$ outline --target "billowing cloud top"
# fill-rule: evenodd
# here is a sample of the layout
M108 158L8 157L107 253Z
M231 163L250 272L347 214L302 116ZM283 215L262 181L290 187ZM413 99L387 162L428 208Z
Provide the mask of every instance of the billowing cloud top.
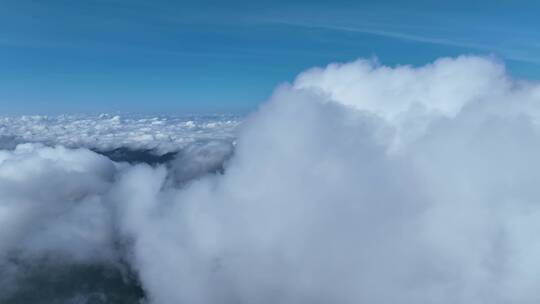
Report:
M503 66L483 58L462 56L455 59L449 58L442 58L429 65L416 68L409 66L398 66L394 68L379 65L376 61L361 60L345 64L332 64L323 69L315 68L300 74L295 81L294 87L320 90L334 100L353 107L375 113L387 119L392 120L407 112L421 110L443 115L454 116L466 105L479 99L498 97L507 90L509 85Z
M25 144L0 155L0 220L11 228L0 233L0 258L13 279L3 279L1 286L13 286L21 267L13 259L26 261L61 256L73 263L99 263L117 267L125 261L136 274L149 303L455 303L538 303L540 296L537 292L540 248L536 234L540 221L539 163L540 137L538 118L540 84L511 79L500 64L487 57L444 58L424 67L388 67L364 60L309 70L299 75L293 84L281 86L261 108L243 121L234 146L218 141L190 147L169 164L157 166L118 164L87 150Z

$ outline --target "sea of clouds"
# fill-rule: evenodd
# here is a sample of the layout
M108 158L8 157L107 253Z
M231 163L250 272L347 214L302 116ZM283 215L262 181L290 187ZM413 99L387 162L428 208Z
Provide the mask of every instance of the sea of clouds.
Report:
M511 78L502 64L491 58L465 56L441 59L421 67L402 66L388 67L367 59L302 72L292 84L282 84L256 112L244 118L226 117L186 120L139 118L130 120L112 116L77 118L7 118L0 120L3 149L0 156L0 299L17 303L45 301L28 294L45 292L49 303L244 303L330 303L417 304L538 303L540 278L540 186L540 84ZM150 150L155 154L173 153L171 158L150 164L112 159L103 151L122 148Z
M235 115L200 115L177 117L164 116L120 115L101 114L99 115L77 115L43 116L39 115L16 117L0 117L0 148L7 149L14 148L17 143L24 143L35 142L50 145L61 145L72 148L84 147L100 152L109 152L118 149L128 149L134 151L147 151L159 155L178 151L195 142L215 140L223 140L230 141L234 139L234 131L240 123L241 116Z

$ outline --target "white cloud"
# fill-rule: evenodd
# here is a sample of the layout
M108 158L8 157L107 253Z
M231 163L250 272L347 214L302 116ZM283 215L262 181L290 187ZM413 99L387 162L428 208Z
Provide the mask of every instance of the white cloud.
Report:
M98 116L84 116L66 115L55 117L40 116L0 117L0 147L11 147L12 142L37 142L52 145L59 144L70 147L84 147L104 151L113 150L119 148L128 148L134 150L152 149L156 154L164 154L168 152L175 152L199 140L233 140L234 132L240 121L239 116L226 115L183 117L159 117L129 116L123 117L116 115L103 114Z
M18 247L25 253L68 252L84 260L95 247L116 252L109 239L121 240L130 250L124 257L136 271L151 303L502 303L537 303L540 299L537 293L540 246L535 233L540 222L538 156L540 152L539 116L540 84L516 81L507 76L501 64L482 57L445 58L423 67L386 67L366 60L314 69L302 73L292 85L282 85L260 109L241 124L232 157L229 141L198 142L166 166L116 164L89 151L26 145L0 153L0 220L12 229L0 232L0 255ZM225 174L203 174L224 164Z
M116 189L144 208L138 219L124 222L128 234L136 239L135 262L152 301L156 303L211 303L215 302L280 303L397 303L532 303L540 300L534 287L538 282L535 274L540 266L534 259L538 250L531 232L536 228L539 193L534 185L539 176L533 168L540 148L536 117L538 101L536 84L519 83L507 77L502 66L485 58L462 57L455 59L443 59L424 67L384 67L363 61L308 71L299 76L294 85L281 87L261 110L246 121L239 136L235 153L223 176L215 176L194 182L182 190L157 190L164 174L150 170L129 172ZM403 140L407 128L420 115L425 121L419 131ZM151 188L132 188L143 180L153 180Z
M50 148L32 144L20 145L13 151L1 151L0 158L0 220L8 228L0 230L0 257L4 257L14 251L25 256L41 256L51 253L75 259L99 258L110 254L111 250L106 249L112 243L111 232L112 228L107 209L100 196L104 194L113 182L116 168L108 159L87 150L71 150L60 147Z

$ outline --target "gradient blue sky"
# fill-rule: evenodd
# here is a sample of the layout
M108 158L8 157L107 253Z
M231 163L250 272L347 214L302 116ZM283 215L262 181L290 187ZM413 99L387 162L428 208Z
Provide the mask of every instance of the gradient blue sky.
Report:
M278 83L292 80L297 73L312 66L375 56L384 64L423 64L441 56L454 56L460 54L487 54L504 60L510 73L519 78L540 79L540 1L221 1L217 2L151 0L54 0L42 1L20 0L0 0L0 115L119 112L177 114L200 112L245 112L254 108L268 96Z

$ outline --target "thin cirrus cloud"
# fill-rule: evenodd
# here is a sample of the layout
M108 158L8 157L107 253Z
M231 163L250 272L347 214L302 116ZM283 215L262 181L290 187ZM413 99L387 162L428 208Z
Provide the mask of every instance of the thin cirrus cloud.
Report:
M535 46L528 41L521 44L521 49L515 45L511 47L503 47L498 45L496 41L482 43L472 42L471 39L466 39L454 33L455 37L451 37L447 34L441 34L437 35L436 33L421 35L410 32L415 30L420 31L427 29L424 27L411 28L407 31L388 30L383 26L374 23L370 23L366 26L344 26L320 23L308 23L296 22L285 20L272 20L271 23L284 25L294 27L319 30L326 30L342 32L365 34L400 40L422 43L467 49L484 53L488 52L495 53L506 59L536 64L540 64L540 60L535 56L529 54L538 51ZM398 26L401 28L408 28L403 26Z

